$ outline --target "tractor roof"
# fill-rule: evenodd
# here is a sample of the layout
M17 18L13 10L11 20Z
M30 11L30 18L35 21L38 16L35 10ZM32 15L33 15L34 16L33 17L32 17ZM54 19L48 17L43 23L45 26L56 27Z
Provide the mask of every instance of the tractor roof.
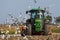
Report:
M29 11L30 12L37 12L42 11L40 12L45 12L45 10L43 9L39 9L41 8L37 9L39 8L34 8Z

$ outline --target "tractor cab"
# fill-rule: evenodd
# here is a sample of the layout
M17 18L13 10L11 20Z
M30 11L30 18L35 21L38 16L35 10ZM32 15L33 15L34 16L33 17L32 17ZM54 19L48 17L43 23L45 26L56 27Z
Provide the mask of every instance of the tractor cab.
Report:
M39 8L31 9L32 10L26 11L26 14L30 13L30 19L28 19L26 20L26 24L28 28L30 28L30 30L28 29L29 31L28 31L29 33L26 34L29 34L30 33L30 34L32 34L32 35L36 35L36 34L38 35L38 34L44 33L46 30L45 30L44 13L45 13L45 10L42 9L38 9ZM30 23L31 27L28 26ZM31 32L30 32L31 31Z
M38 9L34 8L36 9L32 9L28 11L26 11L26 15L29 11L30 15L31 13L30 18L36 19L34 18L41 18L41 17L44 13L45 11L42 9Z

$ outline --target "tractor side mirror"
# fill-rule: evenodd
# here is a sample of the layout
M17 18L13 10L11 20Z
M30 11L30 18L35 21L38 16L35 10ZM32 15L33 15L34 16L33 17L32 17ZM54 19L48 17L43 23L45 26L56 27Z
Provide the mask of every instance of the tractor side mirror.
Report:
M28 11L26 11L26 14L28 14Z

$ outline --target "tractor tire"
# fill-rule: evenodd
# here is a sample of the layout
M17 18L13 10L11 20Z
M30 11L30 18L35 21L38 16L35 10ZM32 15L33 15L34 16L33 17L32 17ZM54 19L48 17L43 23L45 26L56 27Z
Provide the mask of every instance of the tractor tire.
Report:
M31 28L31 24L29 24L28 23L27 28L26 32L27 30L27 35L31 35L32 29Z
M31 19L27 19L26 22L27 30L26 28L26 33L27 35L31 35L31 30L32 32L31 25Z
M48 26L46 25L45 24L44 35L48 35Z

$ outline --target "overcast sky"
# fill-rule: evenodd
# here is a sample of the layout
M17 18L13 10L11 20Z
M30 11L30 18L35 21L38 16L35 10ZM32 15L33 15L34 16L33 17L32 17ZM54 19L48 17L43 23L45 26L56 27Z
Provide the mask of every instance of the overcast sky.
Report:
M28 11L29 7L33 8L37 8L38 6L42 7L46 7L44 6L49 7L50 12L51 12L53 17L56 16L60 16L60 0L37 0L37 4L34 3L34 0L0 0L0 23L4 23L4 22L8 16L8 18L9 18L8 14L12 14L14 17L18 17L20 14L21 11L23 17L27 16L26 15L25 13L27 9Z

